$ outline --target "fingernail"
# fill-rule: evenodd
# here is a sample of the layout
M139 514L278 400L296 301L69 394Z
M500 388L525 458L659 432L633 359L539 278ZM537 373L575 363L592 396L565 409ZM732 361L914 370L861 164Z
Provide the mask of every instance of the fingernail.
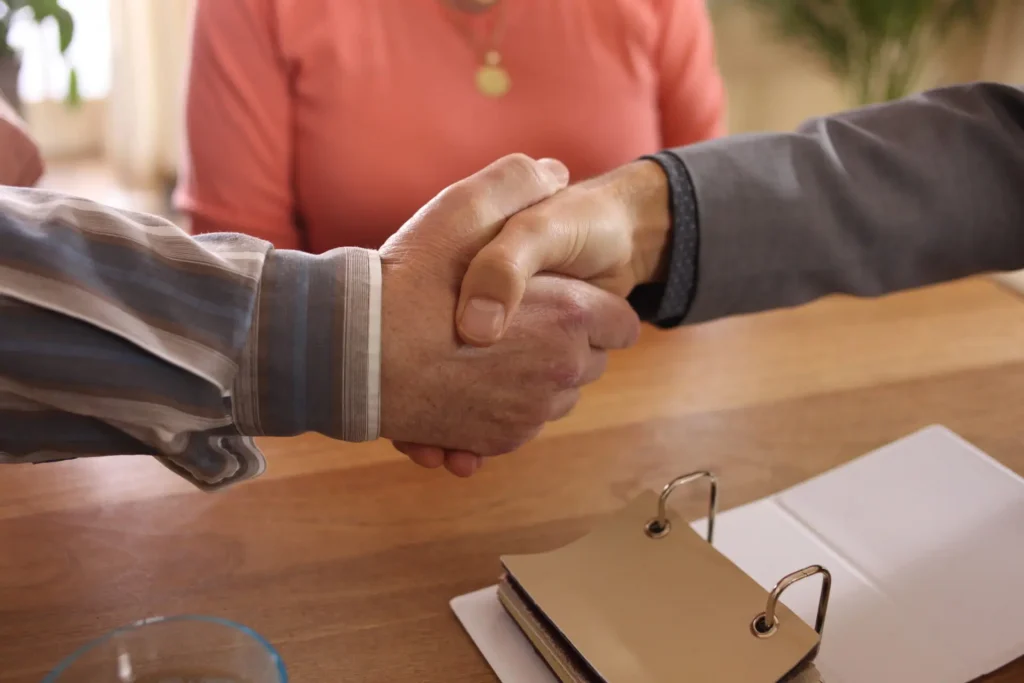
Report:
M539 159L538 162L553 175L560 184L567 184L570 176L568 168L561 162L557 160L549 158Z
M502 303L490 299L474 298L469 300L462 314L461 325L463 332L475 339L482 340L492 340L498 338L504 325L505 309Z

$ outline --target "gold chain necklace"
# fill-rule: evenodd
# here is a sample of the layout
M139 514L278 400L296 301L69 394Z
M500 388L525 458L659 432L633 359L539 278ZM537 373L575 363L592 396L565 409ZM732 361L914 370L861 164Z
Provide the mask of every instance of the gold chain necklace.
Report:
M480 50L473 32L459 22L452 20L456 28L473 48L482 54L481 63L475 74L475 83L479 92L485 96L498 99L508 93L512 85L510 76L507 70L502 64L502 57L498 47L504 29L505 9L503 0L475 0L474 4L479 6L481 11L496 5L498 14L495 25L484 49ZM449 0L448 5L459 11L461 5L454 0ZM462 8L461 12L468 11Z

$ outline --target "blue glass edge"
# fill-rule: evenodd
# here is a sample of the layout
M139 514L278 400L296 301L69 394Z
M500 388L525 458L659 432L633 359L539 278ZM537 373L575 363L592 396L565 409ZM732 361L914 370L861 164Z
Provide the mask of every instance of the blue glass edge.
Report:
M84 644L61 662L43 679L41 683L57 683L60 676L64 673L80 658L94 648L120 634L158 623L182 621L199 621L217 624L239 631L251 637L267 651L277 671L281 683L288 683L289 679L285 665L279 654L272 644L260 634L248 626L223 618L210 616L185 615L146 618L115 629Z

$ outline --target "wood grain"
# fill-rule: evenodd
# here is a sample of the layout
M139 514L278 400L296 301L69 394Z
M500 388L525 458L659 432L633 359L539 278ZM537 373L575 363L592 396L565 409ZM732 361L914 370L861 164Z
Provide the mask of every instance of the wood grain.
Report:
M86 460L42 466L9 466L0 471L0 681L35 682L66 653L106 630L146 615L189 612L225 616L250 625L278 645L295 682L495 681L448 608L449 598L495 581L499 554L544 550L583 534L596 517L680 472L711 466L723 480L722 507L733 507L797 483L928 424L943 423L1019 473L1024 473L1024 433L1019 428L1020 398L1024 390L1024 306L1019 299L986 280L973 280L870 302L835 299L798 309L669 332L648 331L637 348L613 358L607 377L588 391L578 411L517 454L489 461L477 476L465 481L412 467L383 443L355 447L312 436L264 442L271 464L264 478L216 496L194 492L159 465L141 457ZM1024 659L985 680L1002 683L1024 680ZM699 517L699 500L682 509Z

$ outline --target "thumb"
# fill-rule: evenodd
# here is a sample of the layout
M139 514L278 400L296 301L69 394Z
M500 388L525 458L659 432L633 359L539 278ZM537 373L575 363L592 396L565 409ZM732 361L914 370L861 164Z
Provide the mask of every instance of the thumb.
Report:
M580 241L577 236L579 228L561 221L545 221L542 212L527 211L511 218L493 240L480 250L469 266L462 282L459 302L456 312L459 334L466 343L481 346L488 346L500 340L522 299L529 279L539 272L561 268L571 259L574 248Z

